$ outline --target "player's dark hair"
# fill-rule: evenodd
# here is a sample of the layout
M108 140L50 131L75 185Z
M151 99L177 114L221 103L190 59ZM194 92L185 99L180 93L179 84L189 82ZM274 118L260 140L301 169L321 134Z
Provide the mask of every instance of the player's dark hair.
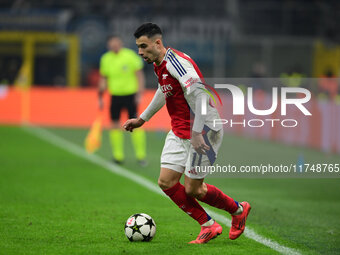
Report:
M155 35L162 35L162 32L159 26L155 24L151 23L145 23L138 27L134 34L135 38L137 39L142 36L146 36L149 38L153 37Z

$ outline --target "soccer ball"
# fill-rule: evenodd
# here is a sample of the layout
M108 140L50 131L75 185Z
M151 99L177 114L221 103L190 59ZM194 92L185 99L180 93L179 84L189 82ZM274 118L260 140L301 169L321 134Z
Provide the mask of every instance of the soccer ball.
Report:
M133 241L140 241L147 242L152 240L156 232L156 225L153 219L148 215L143 213L139 213L133 215L129 217L125 224L125 234L128 239L132 242Z

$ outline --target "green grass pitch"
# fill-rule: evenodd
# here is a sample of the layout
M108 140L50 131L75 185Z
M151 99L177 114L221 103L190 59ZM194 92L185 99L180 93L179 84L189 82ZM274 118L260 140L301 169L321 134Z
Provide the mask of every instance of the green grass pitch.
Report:
M245 236L233 241L227 239L229 228L225 226L223 234L205 245L192 245L186 244L197 236L200 229L196 222L182 212L168 199L150 191L132 181L107 171L103 168L40 139L19 127L0 126L0 254L277 254L277 252ZM208 178L207 182L216 185L226 193L237 200L248 200L253 208L248 220L248 225L260 235L305 254L340 254L340 179L263 179L257 178L245 179L220 178ZM227 135L223 145L228 157L233 164L277 162L283 163L296 162L299 155L303 154L305 162L340 163L340 157L336 155L327 155L314 150L286 146L266 141L261 141ZM156 183L159 171L159 159L165 136L162 132L148 133L148 151L149 167L139 168L134 158L130 139L126 133L126 161L124 167ZM142 211L152 216L157 223L157 234L151 243L132 243L127 240L123 230L126 219L131 215ZM49 131L82 147L87 130L81 129L64 129L50 128ZM107 133L103 133L103 147L96 153L101 157L110 160L111 156ZM224 212L209 208L221 214Z

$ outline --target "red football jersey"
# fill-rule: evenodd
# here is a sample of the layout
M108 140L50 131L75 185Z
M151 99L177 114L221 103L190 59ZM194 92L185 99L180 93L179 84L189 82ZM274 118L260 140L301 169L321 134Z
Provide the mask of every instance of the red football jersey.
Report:
M158 66L154 64L154 70L158 78L159 86L166 99L166 104L168 112L171 118L171 124L174 134L179 137L185 139L190 139L190 107L185 97L183 88L180 82L190 82L190 78L195 79L195 78L204 79L197 65L190 57L183 53L172 48L168 48L166 54L162 63Z
M168 48L163 60L160 65L154 65L154 69L155 73L158 78L158 89L154 98L160 98L163 92L168 112L171 118L171 122L172 130L175 135L183 139L191 139L191 120L193 121L197 109L201 109L196 107L196 100L200 94L205 93L205 88L202 74L194 61L186 54L171 48ZM205 108L207 109L205 122L201 124L207 125L210 129L218 130L222 127L213 125L215 119L219 119L220 118L216 109L210 104ZM161 106L157 106L151 103L141 116L147 121ZM164 98L159 101L163 101L164 104Z

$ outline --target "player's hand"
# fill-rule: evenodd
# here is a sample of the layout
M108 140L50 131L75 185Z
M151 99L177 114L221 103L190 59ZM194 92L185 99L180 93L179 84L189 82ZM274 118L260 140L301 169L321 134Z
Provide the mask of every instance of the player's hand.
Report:
M132 132L134 128L137 128L143 125L146 122L143 119L139 118L135 119L130 119L125 122L123 126L123 128L127 131L128 131Z
M205 142L202 134L194 131L192 131L191 143L193 147L198 154L206 154L206 151L210 150L210 148Z

